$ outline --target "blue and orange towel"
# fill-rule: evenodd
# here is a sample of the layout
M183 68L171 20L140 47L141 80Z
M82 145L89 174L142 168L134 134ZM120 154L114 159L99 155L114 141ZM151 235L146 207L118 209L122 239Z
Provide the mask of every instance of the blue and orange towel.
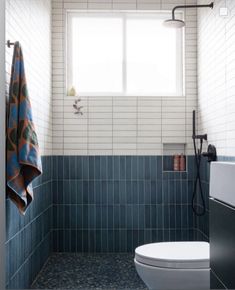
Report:
M25 73L23 56L20 44L16 41L14 48L14 52L12 64L11 78L9 94L8 111L6 148L7 152L7 195L16 205L21 213L24 214L29 205L33 199L32 181L42 173L41 158L39 152L39 147L32 116L32 111L27 88Z

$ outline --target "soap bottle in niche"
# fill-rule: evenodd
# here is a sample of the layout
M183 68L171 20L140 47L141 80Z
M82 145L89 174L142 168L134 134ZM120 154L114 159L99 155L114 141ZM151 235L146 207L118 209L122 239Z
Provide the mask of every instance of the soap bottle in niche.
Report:
M173 158L174 162L173 161L174 164L174 171L179 171L180 169L180 157L177 153L175 156L174 154L174 160Z
M180 159L180 171L185 171L186 169L186 159L184 154L181 154Z

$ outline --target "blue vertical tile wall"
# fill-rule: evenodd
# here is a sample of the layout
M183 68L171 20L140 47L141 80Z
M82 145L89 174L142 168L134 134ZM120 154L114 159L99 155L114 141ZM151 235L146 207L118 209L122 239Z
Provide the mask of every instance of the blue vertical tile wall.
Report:
M131 252L140 244L159 241L194 240L194 224L192 211L190 206L189 177L189 172L163 172L163 156L53 156L53 163L53 247L54 251L105 252Z
M32 282L49 256L52 249L52 177L52 156L44 157L42 157L43 175L36 180L33 185L34 191L34 200L25 215L25 216L20 215L15 205L8 199L6 201L6 288L15 289L20 289L29 288Z

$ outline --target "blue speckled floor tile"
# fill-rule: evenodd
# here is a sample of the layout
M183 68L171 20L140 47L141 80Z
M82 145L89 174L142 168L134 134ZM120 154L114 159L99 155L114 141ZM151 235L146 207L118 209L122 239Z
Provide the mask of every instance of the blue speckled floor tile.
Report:
M56 253L51 255L48 261L32 285L32 289L147 289L139 277L135 269L133 258L133 254L91 254L69 253Z

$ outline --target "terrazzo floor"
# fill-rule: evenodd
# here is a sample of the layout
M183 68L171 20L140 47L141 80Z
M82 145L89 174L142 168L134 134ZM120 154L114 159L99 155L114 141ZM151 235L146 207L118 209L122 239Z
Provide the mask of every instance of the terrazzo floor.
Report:
M147 289L139 277L135 269L133 258L133 254L90 254L68 253L56 253L51 255L46 264L32 285L31 289Z

